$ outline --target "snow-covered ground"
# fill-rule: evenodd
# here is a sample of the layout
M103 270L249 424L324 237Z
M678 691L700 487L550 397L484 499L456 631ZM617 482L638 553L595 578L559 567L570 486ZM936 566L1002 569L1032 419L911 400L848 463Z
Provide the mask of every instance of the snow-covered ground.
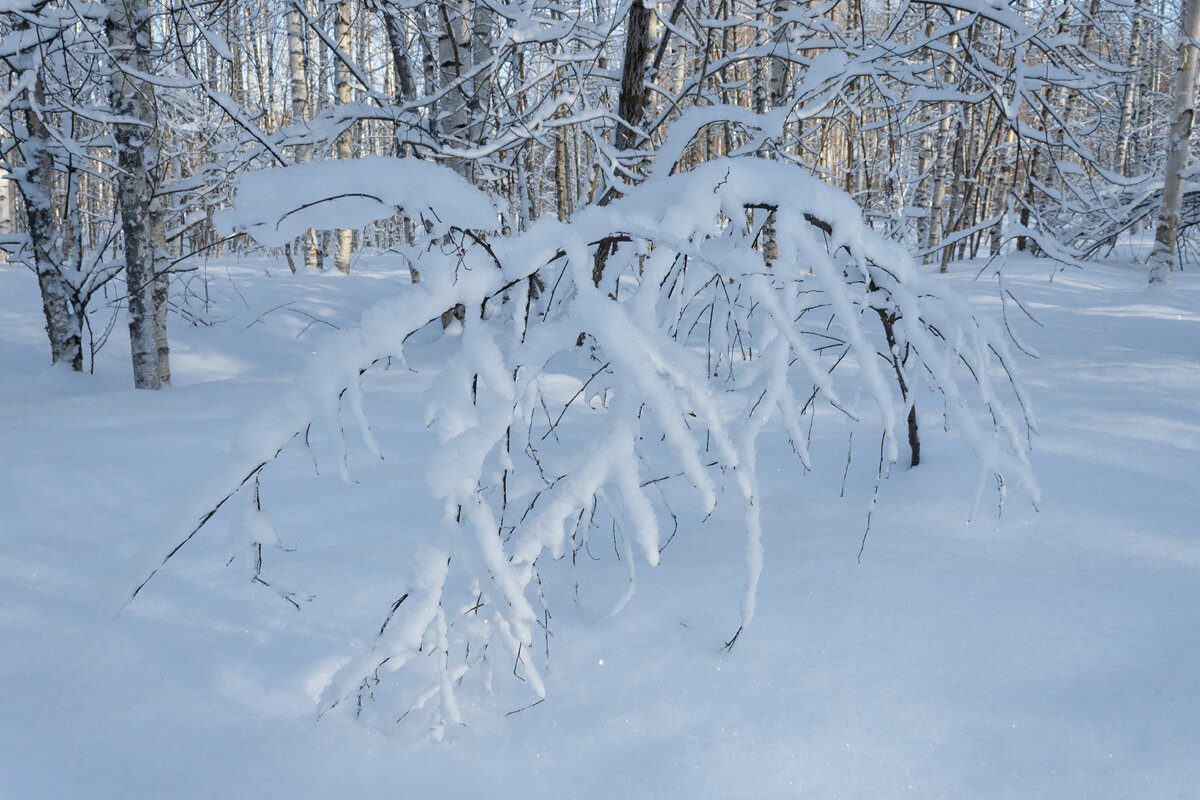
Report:
M351 324L375 298L402 290L409 280L381 259L359 261L350 277L290 273L269 262L211 263L176 283L186 313L171 317L173 387L158 393L133 391L124 332L117 328L90 377L49 368L35 279L21 268L0 270L0 798L746 797L889 798L1186 798L1200 782L1200 273L1179 273L1170 289L1146 292L1144 271L1127 261L1056 273L1047 261L1013 260L1004 268L1008 285L1043 325L1007 306L1015 330L1041 357L1021 364L1041 429L1031 452L1044 497L1039 511L1020 493L969 520L977 465L923 408L924 463L886 480L860 557L879 443L853 440L844 497L840 497L849 444L844 430L828 425L813 440L814 471L806 476L784 443L761 449L766 563L755 622L729 653L720 647L738 626L744 541L733 513L682 528L656 568L640 567L638 593L620 615L603 617L624 588L624 567L607 558L583 567L578 604L565 566L559 584L545 702L506 716L529 701L506 685L494 697L469 695L465 725L434 744L419 724L369 725L338 709L317 718L317 698L337 666L368 645L399 588L410 544L438 513L421 489L429 438L415 393L435 368L439 344L432 334L418 374L371 378L366 405L387 460L351 449L352 485L314 472L303 456L287 452L261 488L287 552L266 552L265 576L314 599L297 610L249 577L241 557L229 564L228 512L195 537L119 616L114 613L139 580L136 566L159 554L162 531L191 489L219 464L241 423L276 401L324 333ZM995 315L1002 313L995 282L963 264L947 279Z

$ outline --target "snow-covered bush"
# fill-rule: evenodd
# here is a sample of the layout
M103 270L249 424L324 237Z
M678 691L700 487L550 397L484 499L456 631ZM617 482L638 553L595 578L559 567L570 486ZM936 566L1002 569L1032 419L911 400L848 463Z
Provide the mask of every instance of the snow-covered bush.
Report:
M422 708L436 735L462 720L457 694L491 684L491 673L520 676L537 698L545 696L543 630L547 616L540 575L546 563L578 553L596 529L611 537L629 570L628 598L639 558L655 565L682 486L691 486L692 503L709 513L723 496L740 505L744 516L746 581L737 637L754 616L756 587L763 564L755 445L763 435L786 435L806 469L812 413L827 403L882 438L883 459L890 465L917 443L915 396L941 395L946 424L978 458L981 491L990 478L1022 484L1037 498L1023 443L1034 425L1001 332L915 265L907 254L868 229L850 198L789 165L741 158L715 162L688 173L653 179L607 207L589 207L568 224L548 220L509 238L488 230L487 200L453 174L410 162L389 162L398 181L420 174L423 197L437 198L441 230L408 254L424 279L401 296L367 311L358 330L339 332L326 342L282 404L248 426L229 463L199 495L188 529L171 541L172 554L233 494L253 492L258 473L315 423L328 426L345 462L342 418L356 419L369 449L376 447L363 411L361 374L384 359L403 359L410 334L459 304L467 309L456 345L427 396L430 430L438 442L427 470L428 491L442 504L442 522L422 540L397 543L412 552L408 590L390 609L382 608L375 646L342 666L323 694L323 707L361 709L369 696L395 719ZM291 236L286 221L304 217L283 206L255 219L242 208L232 223ZM395 708L375 685L397 669L416 697ZM255 507L247 531L272 529ZM387 203L376 194L380 208L414 203L414 193ZM662 492L662 477L678 477L671 493Z

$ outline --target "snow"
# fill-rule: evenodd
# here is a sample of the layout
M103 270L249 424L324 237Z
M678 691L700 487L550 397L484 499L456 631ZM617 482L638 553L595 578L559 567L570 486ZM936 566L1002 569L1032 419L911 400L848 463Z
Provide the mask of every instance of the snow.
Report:
M362 312L384 295L408 297L399 307L420 310L406 272L386 256L362 257L349 277L299 273L265 260L215 262L189 275L188 310L212 326L171 318L173 387L156 394L130 390L126 337L114 334L89 377L49 368L34 275L0 265L0 684L8 688L0 732L0 797L527 797L531 787L555 797L1189 797L1200 780L1200 627L1193 605L1200 583L1195 484L1200 456L1200 275L1187 269L1167 288L1146 292L1144 270L1127 259L1052 272L1051 262L1009 257L1004 284L1043 326L1001 301L997 282L980 263L921 279L971 292L976 309L1009 323L1040 359L1015 358L1039 419L1030 459L1042 490L1039 511L1014 491L997 518L993 495L971 516L977 458L942 428L942 402L920 394L924 462L883 480L860 562L858 557L879 463L880 439L848 435L850 420L827 406L814 430L806 473L772 420L756 444L760 538L747 540L741 504L719 502L706 522L701 502L682 509L677 534L662 526L657 568L632 571L648 539L623 536L620 562L610 535L594 531L585 551L538 567L553 609L548 667L535 675L496 652L491 677L472 670L457 691L433 694L382 669L376 695L401 697L403 708L457 701L436 743L428 726L321 708L369 665L386 612L407 591L409 615L387 626L388 646L434 676L438 668L419 648L458 609L437 607L446 553L424 542L445 523L443 505L428 497L424 469L440 438L425 428L426 391L465 340L472 363L495 367L500 339L468 322L460 338L425 329L399 359L366 374L360 412L343 404L344 444L319 425L260 476L264 517L242 494L171 560L118 617L110 600L133 591L131 565L162 557L163 523L188 507L249 425L264 444L286 436L286 388L325 340L350 336ZM285 550L263 546L263 578L314 598L297 609L248 576L232 550L276 538ZM757 540L763 551L753 624L725 651L743 616L745 549ZM583 385L565 364L536 378L562 404ZM510 372L492 370L486 390L524 402L538 394ZM580 414L614 415L603 387L592 384L577 401ZM495 537L482 508L462 535ZM380 338L394 322L379 310L368 321ZM545 691L514 689L513 670Z
M411 217L428 223L438 234L453 226L489 229L497 224L497 212L486 195L449 170L418 159L373 156L346 161L318 161L250 172L238 179L234 208L216 212L213 220L222 234L247 233L266 247L282 247L311 229L358 228L372 221L388 219L403 209Z

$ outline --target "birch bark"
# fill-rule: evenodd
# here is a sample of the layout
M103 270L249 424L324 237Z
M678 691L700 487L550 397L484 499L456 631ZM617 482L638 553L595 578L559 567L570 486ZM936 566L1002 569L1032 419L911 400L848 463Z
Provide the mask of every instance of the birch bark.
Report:
M20 103L27 135L17 143L25 167L17 182L23 201L50 344L52 363L67 362L77 371L82 370L81 332L76 316L72 313L71 290L64 274L65 268L61 239L55 225L53 143L40 115L44 104L41 55L29 18L21 17L14 26L14 30L28 32L27 46L18 52L13 59L16 72L28 77L29 84ZM40 12L42 4L34 7L33 14Z
M12 198L13 188L13 183L10 172L0 165L0 237L4 237L13 232L14 215ZM7 263L9 253L0 246L0 265Z
M1130 153L1135 105L1139 87L1141 65L1140 60L1140 51L1142 47L1142 31L1143 23L1142 8L1143 0L1134 0L1134 15L1131 27L1131 37L1128 54L1128 66L1130 70L1123 88L1122 103L1118 126L1116 170L1127 177L1132 174Z
M309 120L309 89L305 53L305 42L304 13L296 0L288 15L288 64L290 76L292 125L299 125ZM311 269L318 269L323 266L316 231L309 229L301 239L301 248L304 253L306 266ZM312 144L302 144L297 147L296 158L297 162L307 162L311 156ZM295 272L295 267L289 251L289 263Z
M353 88L351 71L345 60L351 57L352 50L351 31L351 0L340 0L336 8L335 29L335 40L340 51L335 63L335 80L338 103L344 105L353 101ZM350 229L339 229L337 233L337 241L335 255L335 263L338 270L344 274L349 274L354 235L354 231ZM352 158L352 135L350 130L345 130L337 140L337 157L341 160L348 160Z
M1181 53L1174 83L1174 99L1170 130L1168 135L1163 194L1154 246L1149 261L1149 283L1168 283L1171 273L1179 267L1177 246L1183 190L1183 171L1187 164L1190 137L1196 102L1196 85L1199 56L1197 41L1200 36L1200 0L1185 0L1181 25Z
M470 3L463 0L449 0L439 4L440 23L437 40L438 51L439 87L442 92L442 98L438 108L443 136L453 145L462 145L468 138L469 117L468 113L469 87L461 81L469 65L470 49ZM467 179L471 180L471 164L460 156L446 159L446 165Z
M156 281L154 236L152 214L152 189L149 167L153 160L153 139L155 124L154 87L142 77L152 73L149 56L151 48L151 17L147 0L108 0L105 28L114 65L110 81L110 102L115 115L121 120L112 125L117 154L117 198L121 214L127 288L127 302L135 388L159 389L161 385L155 294Z

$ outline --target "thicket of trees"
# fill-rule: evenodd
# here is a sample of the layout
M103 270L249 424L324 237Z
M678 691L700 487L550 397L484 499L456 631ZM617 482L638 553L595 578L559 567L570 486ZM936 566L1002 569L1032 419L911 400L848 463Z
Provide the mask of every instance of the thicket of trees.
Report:
M124 297L131 313L138 386L169 380L164 323L170 270L190 253L220 251L211 214L228 203L238 174L267 166L371 154L408 155L445 164L502 202L505 230L519 231L542 215L568 220L586 206L607 203L650 174L681 170L724 156L751 154L791 162L853 196L872 227L902 241L928 263L998 251L1006 241L1068 257L1088 255L1158 210L1182 39L1179 7L1164 0L1073 0L1059 3L914 0L799 2L792 0L678 0L655 3L556 3L539 0L267 0L210 2L7 0L1 25L4 93L0 101L0 234L11 256L38 271L53 358L81 369L114 324L94 300ZM349 270L354 249L412 239L412 221L399 217L362 230L312 231L285 248L293 262Z

